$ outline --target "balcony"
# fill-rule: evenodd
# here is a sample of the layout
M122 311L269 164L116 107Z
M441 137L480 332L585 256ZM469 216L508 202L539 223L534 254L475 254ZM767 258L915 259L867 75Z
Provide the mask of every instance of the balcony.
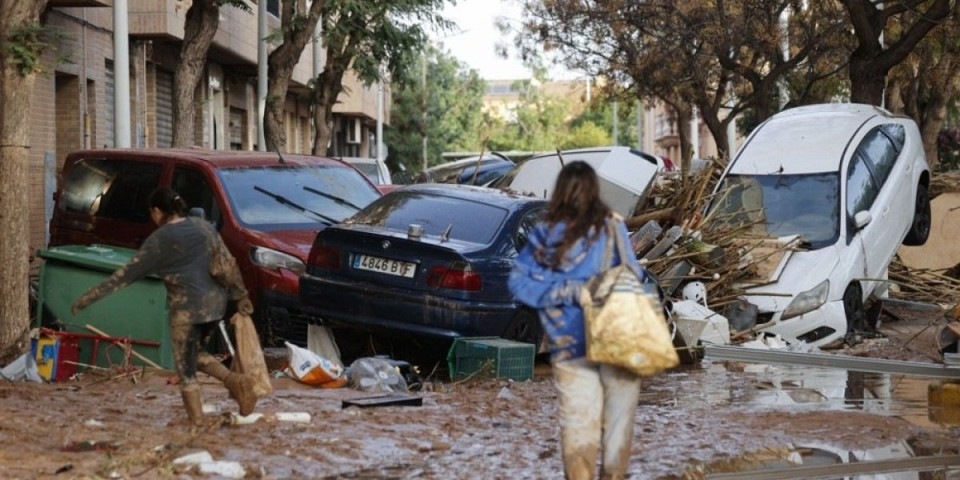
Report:
M60 7L113 7L113 0L48 0L48 6L57 8Z

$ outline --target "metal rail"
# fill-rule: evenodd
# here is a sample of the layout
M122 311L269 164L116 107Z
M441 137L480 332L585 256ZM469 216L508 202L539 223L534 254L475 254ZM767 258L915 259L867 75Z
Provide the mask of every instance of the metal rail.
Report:
M846 477L859 475L901 472L915 472L936 470L960 466L960 455L949 455L945 456L931 456L891 460L868 461L852 463L831 465L801 466L742 472L707 474L706 480L801 480Z
M778 350L765 350L746 348L738 346L722 346L706 345L705 350L705 357L715 360L737 361L741 362L812 366L844 369L864 372L894 374L942 379L960 379L960 368L926 363L857 357L818 353L803 353Z

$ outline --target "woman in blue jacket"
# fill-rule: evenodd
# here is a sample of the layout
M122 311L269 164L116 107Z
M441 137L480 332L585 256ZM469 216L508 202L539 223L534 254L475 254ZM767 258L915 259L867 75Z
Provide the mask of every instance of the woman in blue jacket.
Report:
M640 387L639 378L631 372L614 366L591 363L585 357L584 315L578 300L581 288L590 278L621 262L638 263L633 254L622 260L614 249L610 265L602 264L608 239L605 226L607 221L617 221L617 233L628 246L629 239L625 224L600 198L598 177L592 167L582 161L573 161L561 170L543 222L531 233L527 244L517 259L509 280L510 290L519 301L536 309L548 338L555 385L559 394L559 410L563 464L566 478L576 480L594 478L597 453L602 445L601 479L626 479L633 436L633 425Z

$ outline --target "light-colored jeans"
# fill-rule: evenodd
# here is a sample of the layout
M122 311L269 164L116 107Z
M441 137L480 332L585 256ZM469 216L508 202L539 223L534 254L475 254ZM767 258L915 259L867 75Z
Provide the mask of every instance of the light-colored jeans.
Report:
M597 451L602 447L601 479L626 479L633 438L635 414L638 402L640 378L629 371L617 367L592 363L582 358L553 363L554 382L559 394L559 414L561 426L561 439L565 478L569 480L586 480L595 478Z

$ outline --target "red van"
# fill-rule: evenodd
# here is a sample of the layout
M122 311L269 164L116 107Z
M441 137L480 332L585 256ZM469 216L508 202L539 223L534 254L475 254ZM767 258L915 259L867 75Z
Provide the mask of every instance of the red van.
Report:
M185 199L193 215L202 215L218 229L225 243L236 258L255 306L255 317L264 339L270 343L286 340L302 343L306 340L306 325L318 318L299 301L299 279L316 233L327 225L339 222L378 198L381 194L366 177L347 163L327 158L259 152L221 151L194 149L105 149L74 152L67 157L55 196L55 207L50 226L50 246L74 244L100 244L137 248L155 228L148 215L148 197L157 186L170 186Z

